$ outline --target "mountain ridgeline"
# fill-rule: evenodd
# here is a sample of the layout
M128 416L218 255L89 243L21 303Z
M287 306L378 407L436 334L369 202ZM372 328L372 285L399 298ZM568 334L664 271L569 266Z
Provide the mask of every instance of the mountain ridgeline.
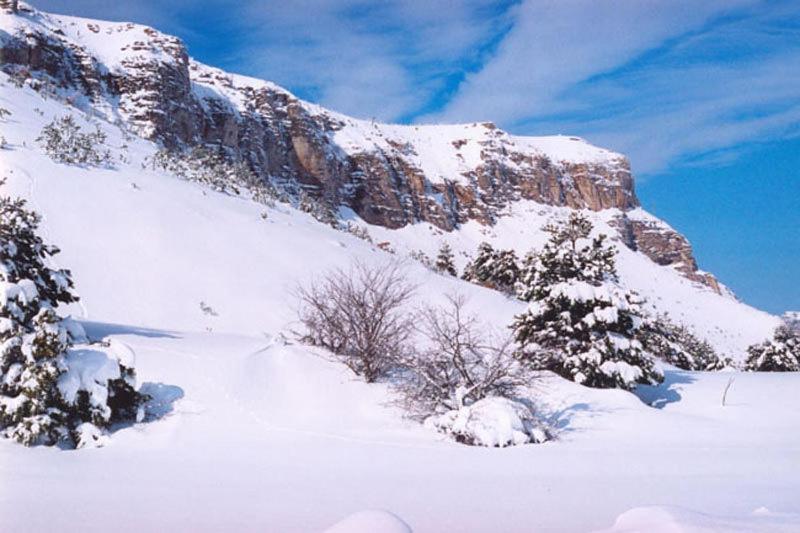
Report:
M393 228L426 221L447 232L470 220L491 226L514 201L531 200L542 204L598 211L612 209L621 242L662 265L672 265L685 276L716 291L722 290L712 275L698 270L689 242L675 230L640 210L629 162L624 156L595 147L574 136L522 137L511 135L490 123L451 125L398 126L351 118L303 101L275 84L224 72L192 60L182 40L133 23L114 23L45 14L23 4L0 0L0 16L13 17L13 31L0 35L0 69L22 83L28 83L42 93L67 94L71 104L175 151L198 145L212 146L231 160L245 162L260 179L306 193L334 207L348 207L368 223Z

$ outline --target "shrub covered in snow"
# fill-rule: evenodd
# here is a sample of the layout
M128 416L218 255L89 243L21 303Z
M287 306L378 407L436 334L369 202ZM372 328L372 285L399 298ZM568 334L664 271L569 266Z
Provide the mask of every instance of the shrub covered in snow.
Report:
M787 311L782 315L782 319L784 323L790 330L800 334L800 311Z
M637 331L637 337L642 343L645 349L656 357L681 369L699 371L721 370L732 363L719 357L711 344L697 337L685 326L673 322L665 316L661 315L649 320L645 321Z
M75 301L69 271L50 269L45 261L59 250L44 244L36 232L39 216L26 209L24 201L0 197L0 433L25 445L64 443L79 446L96 444L104 429L114 422L135 416L144 399L136 390L131 352L112 346L86 344L86 338L78 325L57 315L54 308L59 304Z
M43 148L46 154L54 160L61 163L96 166L109 164L111 160L110 151L104 147L107 135L98 128L92 132L84 133L71 114L55 119L44 127L36 140Z
M645 318L636 294L623 289L617 282L613 250L605 246L603 236L588 241L592 226L580 213L573 213L565 223L546 227L551 239L530 263L524 286L520 291L530 302L528 309L516 317L512 326L519 347L518 356L531 366L550 370L566 378L587 386L603 388L616 387L631 390L638 384L653 384L662 381L663 375L652 357L634 336Z
M198 145L183 152L164 149L158 151L144 162L152 168L167 171L179 178L203 184L217 191L238 194L244 189L259 188L260 194L270 197L276 197L277 193L271 192L271 188L261 184L257 177L244 162L229 162L222 151Z
M446 307L427 306L421 310L414 321L416 330L427 343L425 347L411 350L399 360L406 373L399 387L405 399L406 406L410 412L423 417L435 413L459 409L489 396L510 396L529 376L523 376L512 352L512 340L503 338L494 338L479 326L479 319L465 311L466 298L459 295L449 295Z
M519 277L519 267L516 255L513 250L496 250L488 243L484 242L479 245L476 255L471 262L466 265L462 278L467 281L512 294Z
M759 344L753 345L748 348L748 356L745 362L745 369L752 371L787 372L794 371L800 371L800 334L787 325L781 325L776 330L773 338Z
M307 286L297 288L297 295L300 301L299 318L305 329L301 339L315 346L322 346L335 354L357 374L372 382L384 375L404 349L412 330L412 321L403 308L414 292L414 288L407 280L399 264L389 263L374 267L361 263L356 263L348 270L337 269L327 273Z
M491 447L502 447L532 443L540 443L549 440L548 430L536 418L527 406L519 402L500 397L487 397L468 406L430 417L424 421L426 425L451 436L459 442L471 445Z

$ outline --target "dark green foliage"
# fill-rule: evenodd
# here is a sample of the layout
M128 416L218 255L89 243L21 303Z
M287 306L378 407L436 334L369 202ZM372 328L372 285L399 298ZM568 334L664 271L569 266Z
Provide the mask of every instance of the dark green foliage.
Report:
M699 371L719 370L730 364L719 357L715 350L708 342L697 337L683 325L674 323L665 316L659 316L652 320L644 322L637 332L637 337L642 343L646 350L658 358L681 369Z
M457 273L454 261L454 256L451 248L448 243L444 242L440 248L435 263L435 268L438 272L452 276L457 276Z
M25 445L64 443L74 445L79 444L80 427L86 423L94 424L96 432L121 418L131 418L146 398L131 387L135 382L133 370L120 366L120 376L104 385L109 399L107 405L91 402L88 391L79 390L74 401L67 401L59 387L59 380L69 370L68 353L74 342L63 320L55 311L56 305L78 300L71 290L73 285L68 271L48 268L45 261L58 252L57 247L45 245L36 232L41 217L25 208L25 201L2 197L0 201L0 326L0 433Z
M588 220L578 213L573 213L564 224L547 226L551 238L540 252L527 256L523 268L522 280L518 287L518 295L531 303L527 310L516 317L511 327L519 347L518 357L533 368L550 370L566 378L591 387L632 389L638 384L659 383L663 378L660 370L635 336L643 315L638 297L617 284L613 250L606 247L604 235L588 241L592 227Z
M781 325L776 330L773 338L760 344L753 345L748 348L748 356L745 362L745 369L750 371L785 372L800 371L800 333L786 325Z
M496 250L488 243L484 242L479 245L475 258L466 265L462 278L467 281L508 293L513 292L519 277L519 268L516 253L512 250Z

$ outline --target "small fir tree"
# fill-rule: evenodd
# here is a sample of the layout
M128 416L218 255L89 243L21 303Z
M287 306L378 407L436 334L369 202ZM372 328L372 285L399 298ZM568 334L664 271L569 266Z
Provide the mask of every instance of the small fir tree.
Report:
M438 272L450 275L451 276L458 276L454 262L454 256L451 248L448 243L444 242L440 248L435 263L435 268Z
M110 150L104 148L107 135L97 127L94 132L84 133L71 114L55 119L44 127L36 140L43 148L46 154L54 160L61 163L95 166L109 164L111 160Z
M652 357L634 336L643 319L639 297L619 286L616 274L613 250L605 246L603 236L589 240L592 224L580 213L573 213L564 224L547 226L551 238L540 253L529 256L525 279L527 285L518 292L531 296L528 309L516 317L511 327L519 346L518 357L535 368L548 369L566 378L591 387L632 389L638 384L659 383L664 377Z
M488 243L482 242L479 246L475 257L465 268L462 278L471 282L508 293L512 293L519 277L519 268L516 255L513 250L496 250Z

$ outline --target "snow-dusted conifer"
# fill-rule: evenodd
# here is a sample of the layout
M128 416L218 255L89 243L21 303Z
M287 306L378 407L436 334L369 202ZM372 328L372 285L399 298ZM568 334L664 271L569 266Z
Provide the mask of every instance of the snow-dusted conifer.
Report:
M0 434L26 445L64 443L76 445L89 444L84 439L88 435L98 436L111 422L134 415L144 398L134 390L135 378L132 368L126 366L114 355L88 345L79 350L71 350L76 340L86 340L79 326L58 316L55 311L57 304L75 301L69 271L48 268L46 260L59 251L56 247L46 245L36 233L40 216L25 208L25 201L2 197L0 201ZM98 372L87 371L87 357L91 366L97 366Z
M483 242L479 244L475 257L465 266L462 276L464 280L474 283L482 284L487 282L491 276L491 269L496 253L493 247L488 242Z
M488 243L482 242L479 246L475 257L465 268L462 278L468 281L505 292L513 291L519 275L519 268L516 255L513 250L496 250Z
M786 325L781 325L775 331L773 338L759 344L753 345L748 348L748 356L745 362L745 369L752 371L787 372L792 371L800 371L800 334Z
M642 343L646 350L656 357L679 368L687 370L703 371L720 370L730 363L720 358L710 343L697 337L685 326L672 322L668 317L661 315L649 320L644 321L637 332L637 337Z
M84 165L99 165L108 164L111 159L110 151L104 147L107 135L97 127L94 132L84 133L71 114L55 119L44 127L36 140L43 148L46 154L54 160L61 163Z
M458 276L454 262L454 256L451 248L448 243L444 242L440 248L435 263L435 268L438 272L454 276Z
M515 318L512 327L519 346L518 356L533 367L548 369L566 378L591 387L633 389L636 385L661 382L663 376L652 357L634 336L642 321L641 303L635 294L623 289L617 282L613 250L605 246L603 235L590 241L591 223L579 213L572 213L565 223L546 227L551 237L541 252L532 257L526 287L520 292L530 295L530 304L526 311Z

